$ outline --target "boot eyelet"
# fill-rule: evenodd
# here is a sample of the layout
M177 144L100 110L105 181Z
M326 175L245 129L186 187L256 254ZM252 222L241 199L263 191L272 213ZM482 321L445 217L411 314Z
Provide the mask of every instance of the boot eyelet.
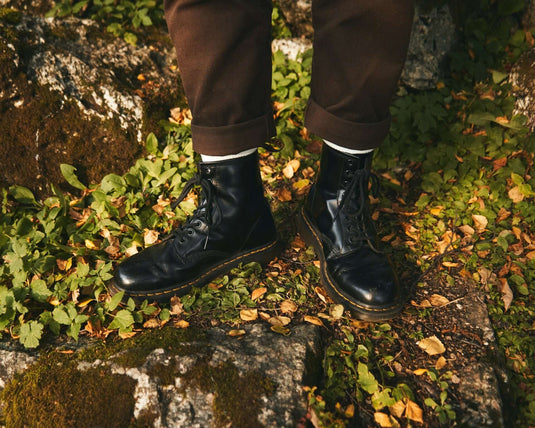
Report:
M192 229L188 229L186 232L189 236L193 236L194 235L194 231Z

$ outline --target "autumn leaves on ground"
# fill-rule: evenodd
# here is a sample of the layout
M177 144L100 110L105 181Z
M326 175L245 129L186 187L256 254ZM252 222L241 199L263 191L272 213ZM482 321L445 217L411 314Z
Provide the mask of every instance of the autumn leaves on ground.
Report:
M411 286L407 307L400 316L387 323L367 323L354 319L326 296L320 285L316 257L295 232L295 216L316 174L321 144L302 127L302 116L309 92L311 53L307 52L297 61L289 61L279 52L274 55L273 99L281 152L261 152L261 172L286 247L281 256L262 270L257 264L246 265L167 305L120 303L121 295L110 298L106 286L118 261L163 238L192 212L198 199L194 191L174 210L169 206L195 171L196 158L191 149L188 109L174 109L161 137L147 136L145 157L136 162L125 175L108 174L100 183L81 183L73 167L62 165L62 173L72 188L71 194L58 191L39 202L26 188L14 186L3 191L0 224L0 246L4 263L0 267L0 327L4 338L16 340L29 349L60 333L76 339L81 335L112 339L130 336L171 323L178 327L226 325L233 336L244 334L243 323L267 322L277 334L292 335L292 326L304 322L322 326L330 338L326 348L324 384L308 388L311 422L317 426L345 426L356 415L364 425L388 426L454 425L463 415L461 372L486 356L488 349L482 325L467 326L467 314L481 296L485 299L499 347L495 355L510 378L504 404L508 421L523 426L535 424L535 243L534 164L535 139L524 124L526 119L513 114L514 101L506 72L522 52L533 47L532 33L519 30L510 35L512 15L497 15L493 5L486 5L477 17L467 17L463 39L452 53L448 72L433 91L409 92L401 88L391 108L393 120L390 137L375 155L374 169L381 181L381 195L370 200L384 250L390 254L404 283Z

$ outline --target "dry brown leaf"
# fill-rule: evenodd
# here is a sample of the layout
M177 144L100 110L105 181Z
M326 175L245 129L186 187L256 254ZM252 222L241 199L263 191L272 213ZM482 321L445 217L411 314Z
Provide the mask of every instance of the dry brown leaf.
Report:
M400 400L391 406L389 406L389 409L392 415L396 417L401 418L402 417L404 413L406 408L406 404L401 400Z
M153 230L145 229L143 236L145 246L151 245L155 243L158 239L159 235L159 231Z
M472 218L474 222L474 226L477 232L481 232L484 231L488 224L488 220L485 216L476 214L472 214Z
M268 313L260 311L258 314L261 319L265 321L268 321L271 317L272 316Z
M468 225L463 225L459 227L459 230L466 236L471 236L475 233L475 229Z
M152 318L148 320L143 324L144 329L145 328L156 328L160 327L160 325L159 321L155 318Z
M327 298L323 289L319 287L315 287L314 291L315 291L318 296L323 302L323 303L327 303Z
M535 259L535 250L533 251L531 251L526 254L526 257L530 260L531 260Z
M119 334L118 334L121 339L128 339L135 336L138 333L134 331L130 332L122 332L124 333L119 332Z
M437 355L444 353L446 350L442 343L437 337L433 335L433 336L421 340L416 344L422 349L430 356Z
M430 302L432 306L440 307L445 305L449 303L449 300L445 297L438 294L433 294L429 299Z
M253 290L251 297L252 301L256 300L267 292L267 288L263 287Z
M268 322L273 325L284 326L288 325L291 321L292 320L288 317L282 316L274 316L270 318L269 318Z
M282 187L278 190L277 195L277 199L282 202L287 202L291 201L293 197L291 191L285 187Z
M324 325L322 321L318 317L307 315L304 316L304 321L315 325L323 327Z
M286 300L281 303L280 308L281 312L284 313L290 314L296 312L298 308L297 304L290 300Z
M499 278L501 285L502 300L504 304L504 311L508 310L513 300L513 294L511 289L506 278Z
M435 369L440 370L445 367L447 363L446 359L442 356L440 356L436 362L435 365Z
M240 311L240 318L245 321L253 321L257 319L258 317L258 313L257 309L244 309Z
M128 248L126 249L125 254L126 257L130 257L133 255L138 253L137 245L135 243L131 243L133 244Z
M180 297L176 296L172 296L170 300L170 314L173 315L177 316L183 313L183 306L181 302Z
M406 409L406 414L407 418L415 422L423 423L423 413L422 409L418 406L418 404L410 400L407 400Z
M241 329L232 329L227 332L227 335L233 337L237 337L242 336L246 334L245 330Z
M385 428L391 428L392 426L391 419L390 421L390 416L384 413L380 412L375 412L374 415L374 419L375 421L380 427Z
M515 203L521 202L525 198L524 194L520 190L519 186L514 187L508 191L508 197Z

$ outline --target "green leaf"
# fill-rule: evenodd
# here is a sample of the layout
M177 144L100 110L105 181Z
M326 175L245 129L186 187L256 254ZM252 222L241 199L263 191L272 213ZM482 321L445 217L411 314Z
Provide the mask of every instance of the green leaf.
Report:
M158 142L157 138L154 133L151 132L147 137L146 142L146 148L148 153L151 154L156 155L158 152Z
M87 187L79 181L76 175L75 174L76 168L70 165L66 164L61 164L60 167L63 176L68 183L72 186L76 188L81 190L85 190Z
M26 204L37 204L37 203L33 194L30 190L25 187L21 186L11 186L9 189L9 193L19 202Z
M358 384L362 389L370 394L372 394L378 391L379 387L378 383L373 374L369 372L367 365L359 362L357 370L358 374Z
M20 329L20 336L19 341L23 344L25 348L36 348L39 344L39 342L42 336L43 326L41 323L32 320L27 323L23 324Z
M117 328L121 330L125 329L129 327L134 324L134 320L133 316L131 312L127 310L119 310L112 321L109 326L110 329L115 329Z
M45 281L40 279L38 279L31 282L30 287L30 296L34 299L39 302L46 302L47 299L52 293L48 288Z
M112 297L106 306L107 310L111 312L111 311L115 310L121 301L124 295L124 291L122 291L118 293L112 296Z
M58 306L53 310L52 315L53 319L60 324L66 325L70 325L71 323L71 319L65 307L66 306L61 305L59 306Z

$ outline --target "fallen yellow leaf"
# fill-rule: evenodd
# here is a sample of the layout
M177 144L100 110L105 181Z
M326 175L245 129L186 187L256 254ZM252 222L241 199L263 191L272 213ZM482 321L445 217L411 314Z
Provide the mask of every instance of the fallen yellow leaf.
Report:
M244 309L240 311L240 318L245 321L253 321L257 319L258 317L258 313L257 309Z
M440 370L445 367L447 363L446 359L442 356L440 356L435 364L435 368L438 370Z
M304 321L318 326L324 326L323 322L317 317L308 315L305 315L304 317Z
M288 314L296 312L298 308L297 304L290 300L286 300L282 302L280 306L280 309L282 313L286 313Z
M474 222L474 225L477 232L481 232L485 230L485 229L488 224L488 220L485 216L476 214L472 214L472 218Z
M143 235L144 239L144 242L145 246L151 245L155 243L158 239L159 233L158 231L154 230L145 229L145 231Z
M419 369L413 370L413 373L418 376L420 376L428 372L428 370L423 368Z
M444 353L446 349L442 343L437 337L433 335L433 336L421 340L416 344L422 349L430 356L436 355Z
M260 297L267 292L267 288L263 287L253 290L251 295L251 299L254 300L258 299Z
M355 412L355 408L353 404L349 404L346 409L344 413L347 418L351 418L353 417Z
M383 428L391 428L392 426L391 419L390 421L390 416L384 413L380 412L375 412L374 415L374 419L377 424Z
M281 334L285 336L287 336L291 334L291 330L288 328L283 326L277 325L272 325L271 328L271 330L279 334Z
M406 404L401 400L400 400L391 406L389 406L389 409L392 415L396 417L401 418L404 413L406 408Z
M144 322L143 327L146 328L156 328L160 327L160 324L158 320L154 318L152 318Z
M231 329L233 330L229 330L227 334L228 336L235 337L242 336L246 334L245 330L241 329Z
M525 197L523 193L521 191L519 187L520 186L516 186L514 187L508 191L508 197L515 203L521 202L524 198Z
M422 409L418 406L418 404L410 400L407 400L406 409L406 414L407 418L415 422L423 423L423 413Z
M292 320L288 317L282 316L272 316L268 321L269 323L273 325L284 326L288 325L291 321Z
M341 318L343 318L342 317L344 313L344 306L340 304L337 304L330 307L330 314L333 319L337 320Z
M179 320L175 322L174 326L181 329L185 329L189 327L190 323L188 321L184 320Z
M437 294L434 294L430 296L429 300L432 306L440 307L445 305L449 303L449 300L445 297L441 295Z

